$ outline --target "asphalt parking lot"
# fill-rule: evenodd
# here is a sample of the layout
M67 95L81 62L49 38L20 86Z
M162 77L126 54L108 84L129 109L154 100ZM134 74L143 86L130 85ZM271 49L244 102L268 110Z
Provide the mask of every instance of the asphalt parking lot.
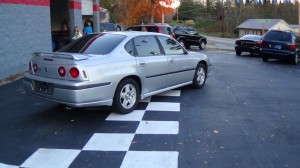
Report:
M157 161L157 157L165 158L165 162L155 167L195 167L229 168L236 167L272 167L276 168L289 167L299 167L300 163L300 115L299 110L300 94L300 65L291 65L285 62L273 61L265 63L258 57L252 57L246 53L239 57L231 50L215 50L209 48L202 53L209 55L213 64L212 74L207 81L206 86L200 90L196 90L189 87L184 87L174 91L176 96L165 95L151 98L152 102L160 102L167 105L169 111L164 111L164 107L148 109L144 107L152 103L144 102L139 105L139 109L144 112L140 121L133 121L114 119L109 109L80 109L73 111L63 111L59 105L27 96L24 92L21 79L1 86L0 91L1 98L0 107L0 131L1 135L0 144L0 167L9 167L9 165L28 167L34 163L43 164L34 159L42 157L41 153L53 154L58 151L68 149L71 154L68 156L74 156L67 167L125 167L134 162L130 157L135 154L139 154L138 161ZM108 133L111 137L123 133L130 134L134 137L126 150L116 151L89 150L91 142L96 138ZM151 121L162 126L171 125L177 128L159 132L160 128L154 127L158 132L150 133L140 129L139 124L150 124ZM154 150L156 155L150 155ZM107 138L107 142L113 140ZM53 160L49 156L47 160Z

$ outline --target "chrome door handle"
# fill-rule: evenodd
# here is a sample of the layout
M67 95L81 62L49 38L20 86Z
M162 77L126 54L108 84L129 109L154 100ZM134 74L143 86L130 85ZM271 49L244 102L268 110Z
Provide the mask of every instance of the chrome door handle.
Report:
M140 60L139 65L142 67L146 66L146 62L145 61L141 61Z

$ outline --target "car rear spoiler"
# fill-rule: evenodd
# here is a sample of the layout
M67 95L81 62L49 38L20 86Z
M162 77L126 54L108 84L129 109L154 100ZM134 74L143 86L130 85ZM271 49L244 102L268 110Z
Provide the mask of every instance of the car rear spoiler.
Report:
M88 59L88 56L81 54L71 53L55 52L34 52L33 55L35 57L47 57L63 59L74 60L76 61Z

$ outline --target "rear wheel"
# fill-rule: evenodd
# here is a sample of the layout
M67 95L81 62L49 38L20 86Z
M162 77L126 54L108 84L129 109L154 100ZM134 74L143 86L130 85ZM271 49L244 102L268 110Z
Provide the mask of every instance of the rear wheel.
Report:
M299 53L297 51L294 57L291 61L292 61L292 64L296 64L294 65L298 64L299 58Z
M186 44L185 47L186 49L190 49L190 45Z
M138 103L140 91L139 92L139 87L136 81L132 79L126 79L122 81L121 81L118 86L115 93L113 101L113 109L116 113L123 114L127 114L133 111L136 107Z
M185 45L185 43L183 39L179 39L178 41L182 46L186 48Z
M263 62L268 62L268 59L270 59L266 56L262 55Z
M242 52L240 50L236 50L236 55L239 56L240 56Z
M201 63L197 65L193 80L193 84L192 84L194 88L202 88L204 85L206 81L207 74L207 70L205 65L202 63Z

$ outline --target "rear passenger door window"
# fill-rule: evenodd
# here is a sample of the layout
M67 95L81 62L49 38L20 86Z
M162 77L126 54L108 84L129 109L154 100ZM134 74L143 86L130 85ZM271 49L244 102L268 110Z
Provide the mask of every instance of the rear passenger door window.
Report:
M149 56L162 55L160 48L157 42L157 41L154 36L139 36L134 39L134 43L137 53L138 56Z
M180 46L180 44L173 39L168 37L162 36L158 36L159 40L161 43L164 49L166 55L181 55L185 53L184 49Z

